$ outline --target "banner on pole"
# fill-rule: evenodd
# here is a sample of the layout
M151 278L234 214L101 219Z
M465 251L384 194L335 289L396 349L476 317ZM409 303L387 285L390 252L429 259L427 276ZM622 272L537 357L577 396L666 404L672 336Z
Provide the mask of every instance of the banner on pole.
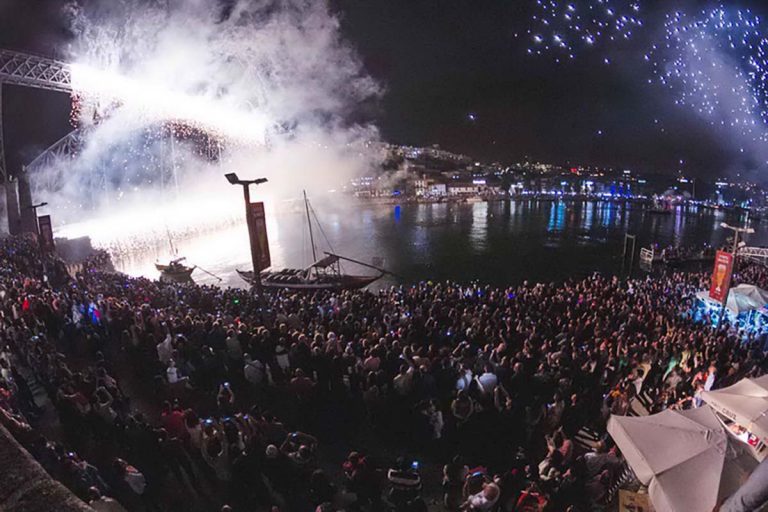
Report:
M709 293L709 297L714 300L721 303L725 303L729 291L734 258L733 254L723 251L717 251L714 263Z
M50 215L43 215L38 217L39 237L39 242L42 253L52 253L55 249L53 236L51 219Z
M248 204L248 225L252 259L255 272L259 272L271 266L271 261L267 234L265 208L263 202L258 202Z

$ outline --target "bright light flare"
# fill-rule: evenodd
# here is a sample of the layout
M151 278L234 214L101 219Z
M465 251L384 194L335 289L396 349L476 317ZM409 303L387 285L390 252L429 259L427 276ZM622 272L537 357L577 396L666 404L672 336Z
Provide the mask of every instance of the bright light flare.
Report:
M136 115L147 124L177 120L194 125L204 130L210 131L232 140L248 144L263 145L269 125L264 115L253 110L247 111L232 104L223 98L213 98L203 95L196 95L170 89L163 84L133 79L116 73L80 64L71 64L72 88L75 93L89 100L95 99L100 101L120 104L120 110Z

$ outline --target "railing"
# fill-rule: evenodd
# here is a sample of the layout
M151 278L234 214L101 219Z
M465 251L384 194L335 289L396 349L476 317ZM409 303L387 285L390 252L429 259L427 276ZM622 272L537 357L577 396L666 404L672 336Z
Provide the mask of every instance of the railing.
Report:
M640 252L640 260L642 264L650 266L653 264L655 254L653 249L646 248L642 248Z
M758 247L743 247L738 250L738 257L742 257L764 264L768 264L768 248Z

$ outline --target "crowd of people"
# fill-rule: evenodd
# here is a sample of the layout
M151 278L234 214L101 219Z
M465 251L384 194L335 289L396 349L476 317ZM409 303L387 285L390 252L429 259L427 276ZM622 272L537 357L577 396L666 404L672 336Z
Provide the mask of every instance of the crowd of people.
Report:
M102 270L108 262L99 254L72 277L55 258L41 257L33 240L11 237L0 242L0 419L48 472L96 510L219 510L340 511L344 510L587 511L606 505L625 466L604 428L609 414L628 414L639 402L647 412L701 406L700 393L766 372L764 341L759 335L708 322L695 313L695 292L708 287L703 273L672 273L633 280L597 275L558 284L523 284L507 287L426 282L376 291L268 292L261 298L246 290L163 283ZM768 272L750 266L741 275L768 282Z

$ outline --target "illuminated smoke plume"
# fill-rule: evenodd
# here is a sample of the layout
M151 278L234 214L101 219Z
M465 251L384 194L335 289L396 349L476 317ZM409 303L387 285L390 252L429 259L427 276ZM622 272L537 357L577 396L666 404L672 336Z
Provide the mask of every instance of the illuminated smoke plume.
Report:
M158 209L155 221L163 232L165 225L195 222L199 219L180 219L182 212L201 211L209 218L240 215L241 205L221 175L234 170L244 176L267 176L271 183L262 189L270 196L298 194L303 186L315 191L336 188L347 178L374 165L372 146L378 136L374 126L348 122L361 106L379 97L381 89L364 71L355 51L340 37L339 22L322 0L247 0L216 2L209 0L106 0L68 4L64 10L75 38L70 48L76 124L86 135L84 149L76 159L58 162L37 178L36 187L54 189L53 209L67 221L81 220L89 209L109 206L109 212L125 212L126 219L141 208Z

